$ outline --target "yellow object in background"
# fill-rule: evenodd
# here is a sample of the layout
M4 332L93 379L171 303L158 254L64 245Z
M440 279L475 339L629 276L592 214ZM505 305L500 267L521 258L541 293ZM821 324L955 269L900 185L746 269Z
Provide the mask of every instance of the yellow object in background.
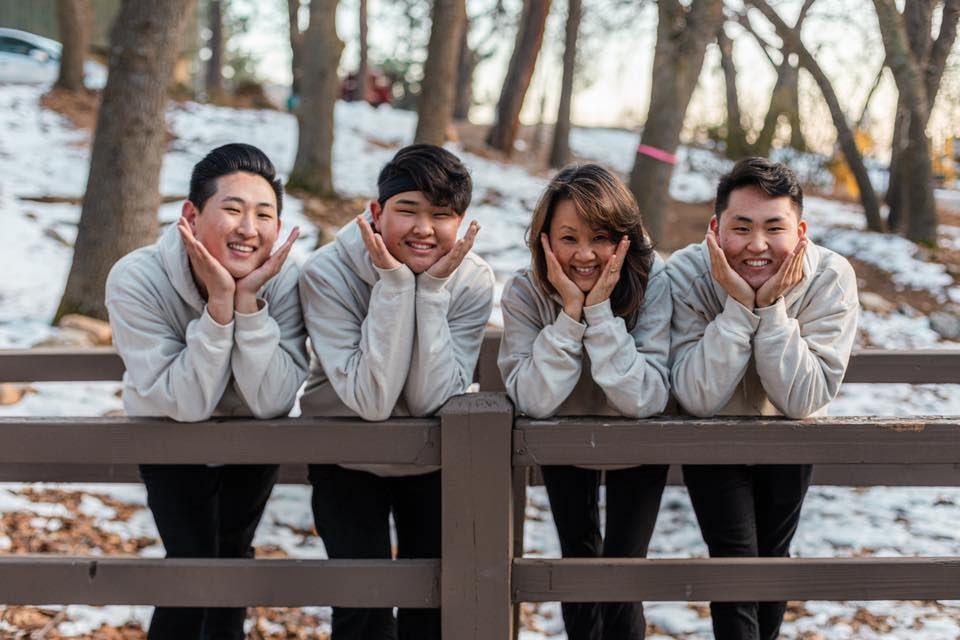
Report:
M827 163L827 167L834 179L834 194L844 195L854 199L859 199L860 195L856 180L840 148L836 146L832 157ZM854 130L855 144L862 155L867 155L873 151L874 141L867 131L858 128Z

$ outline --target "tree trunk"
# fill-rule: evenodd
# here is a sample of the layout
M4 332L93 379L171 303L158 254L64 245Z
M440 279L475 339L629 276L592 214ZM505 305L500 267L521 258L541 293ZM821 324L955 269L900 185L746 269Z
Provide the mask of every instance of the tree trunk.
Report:
M299 96L301 92L301 82L303 73L302 62L303 35L299 28L299 18L300 0L288 0L287 4L288 8L288 20L289 36L292 54L291 61L291 71L292 75L291 92L293 96Z
M446 130L450 123L453 115L457 76L458 57L466 21L465 0L434 0L431 31L420 97L418 101L418 121L414 141L442 146L446 138Z
M496 110L496 119L486 138L486 145L510 155L519 129L519 117L541 47L547 18L550 10L551 0L525 0L514 48Z
M694 0L686 10L678 0L661 0L658 4L658 22L650 106L641 137L641 146L638 150L630 177L630 188L636 198L650 235L656 241L662 240L666 225L670 178L673 170L672 164L642 152L649 149L656 155L663 153L673 155L679 144L679 138L688 104L699 78L707 45L715 37L723 18L723 0Z
M750 4L759 10L773 25L777 33L784 42L785 47L798 54L800 65L808 71L816 82L828 106L837 132L838 142L859 188L868 229L875 231L883 231L878 201L860 152L856 145L855 136L847 121L831 83L813 56L806 48L797 31L787 26L775 11L765 0L750 0Z
M92 24L92 14L89 0L57 0L57 17L62 48L59 72L55 87L71 91L79 91L84 89L84 63L90 44Z
M157 213L160 203L159 176L166 143L165 111L168 100L167 90L182 41L181 36L187 16L194 7L194 0L172 0L150 3L131 1L123 2L111 30L108 80L103 92L91 153L90 167L71 268L55 321L67 313L78 313L106 320L104 285L109 269L123 255L154 240L157 232Z
M737 70L733 58L733 44L721 25L717 36L721 59L721 66L725 79L727 113L725 141L726 145L726 154L728 158L736 160L749 154L749 147L746 137L746 133L742 125L736 82L737 76Z
M211 33L208 45L211 55L207 63L205 80L207 99L212 102L222 101L224 92L222 75L223 57L223 31L222 8L221 0L209 0L208 9L208 27Z
M359 99L366 101L368 97L368 92L369 84L368 77L369 73L368 66L368 41L367 0L359 0L359 65L357 73L358 89Z
M468 18L461 34L460 52L458 60L456 94L453 117L456 120L463 121L468 119L473 100L473 75L480 60L479 54L469 46L468 37L470 23Z
M568 12L566 27L561 92L551 151L549 159L549 166L559 168L565 165L569 160L570 151L569 146L569 138L571 126L571 111L574 75L576 64L576 56L577 40L582 14L582 0L568 0Z
M931 32L934 4L932 0L918 0L906 4L902 17L886 3L876 7L887 54L887 64L893 72L900 93L891 154L888 188L886 200L890 208L888 227L920 242L934 243L936 239L936 210L932 187L932 170L929 154L929 141L925 132L930 110L935 102L948 55L955 41L960 10L960 0L948 0L944 3L939 34L934 41ZM917 111L921 106L911 97L923 92L926 105L926 115ZM917 79L909 76L921 70L922 74Z
M324 197L335 195L332 173L332 153L334 133L334 110L339 91L338 66L344 44L337 35L335 21L338 0L311 0L309 27L303 35L302 47L303 75L301 82L302 97L296 111L299 128L298 147L295 162L287 184L288 188L304 191Z

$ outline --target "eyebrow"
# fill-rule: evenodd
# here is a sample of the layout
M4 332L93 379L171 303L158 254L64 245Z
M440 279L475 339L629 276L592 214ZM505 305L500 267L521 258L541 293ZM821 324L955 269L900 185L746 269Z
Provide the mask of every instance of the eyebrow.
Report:
M737 215L733 218L738 221L754 224L755 221L751 218L747 216L741 215ZM768 224L782 221L784 217L779 215L768 218L763 221L764 224Z
M396 201L396 204L401 205L419 206L421 204L419 201L407 199L401 199Z
M579 230L569 225L561 225L560 230L567 230L571 231L576 232Z
M247 202L242 198L238 196L226 196L221 202L235 202L243 205ZM261 202L257 203L257 207L264 207L275 208L275 205L269 202Z

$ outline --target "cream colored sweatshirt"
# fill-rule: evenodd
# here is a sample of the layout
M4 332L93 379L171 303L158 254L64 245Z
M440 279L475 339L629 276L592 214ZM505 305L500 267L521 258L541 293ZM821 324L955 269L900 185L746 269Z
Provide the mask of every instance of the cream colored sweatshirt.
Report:
M281 272L265 284L257 296L264 302L260 310L251 314L236 313L230 323L222 326L211 318L195 283L181 238L172 224L162 234L158 242L128 254L113 266L106 282L106 301L115 346L124 362L123 403L127 416L167 416L180 421L203 421L214 415L271 418L288 414L307 372L308 359L297 287L298 269L288 260Z
M622 318L614 316L609 300L583 309L583 323L577 322L563 312L561 300L544 292L536 283L534 273L528 268L520 270L505 285L501 302L505 327L497 360L508 394L520 412L536 419L554 415L620 415L637 418L649 416L663 411L669 399L668 363L671 309L670 285L662 259L656 255L636 325L629 332Z
M804 257L804 279L770 307L747 309L728 295L712 276L706 242L689 246L673 254L666 265L673 291L671 386L678 401L685 410L696 416L729 415L784 415L794 419L825 413L826 406L837 394L846 369L856 332L859 309L855 272L844 257L810 242Z
M375 268L361 236L355 220L340 230L334 241L315 252L304 265L300 279L300 294L313 353L310 375L301 402L303 416L358 416L375 422L393 416L427 416L433 414L452 396L465 393L473 378L486 323L492 308L494 276L488 264L470 251L454 274L443 280L424 273L416 275L404 265L389 271ZM396 465L351 466L386 476L424 474L433 468Z

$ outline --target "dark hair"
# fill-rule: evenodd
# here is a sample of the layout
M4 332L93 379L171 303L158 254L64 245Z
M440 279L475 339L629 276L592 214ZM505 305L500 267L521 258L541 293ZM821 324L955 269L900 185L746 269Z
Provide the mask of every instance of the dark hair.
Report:
M449 207L459 215L463 214L469 206L472 195L472 180L468 171L459 158L452 153L438 146L426 144L413 144L400 149L396 154L381 170L377 181L380 191L379 200L381 207L389 197L397 192L384 191L388 184L402 184L405 180L410 190L420 191L434 206Z
M276 196L278 217L282 209L283 187L274 166L267 156L258 148L248 144L238 143L230 143L219 147L211 151L193 167L188 200L201 211L207 200L216 193L218 179L223 176L239 172L245 172L261 176L270 184Z
M719 218L722 212L727 208L730 195L734 190L745 187L755 187L760 189L772 198L788 196L795 207L798 217L803 213L803 194L801 186L794 172L788 166L760 157L748 157L738 161L729 173L721 177L717 189L715 204L715 215Z
M615 245L625 233L629 236L630 246L621 271L621 276L610 297L611 306L615 315L623 317L628 327L632 330L642 303L654 257L653 247L644 229L640 212L634 196L615 175L601 166L594 164L574 165L563 168L551 181L537 203L527 234L527 244L532 256L532 268L538 285L547 293L555 292L547 277L546 257L540 239L540 233L548 233L556 207L563 200L571 200L577 212L590 227L605 230Z

